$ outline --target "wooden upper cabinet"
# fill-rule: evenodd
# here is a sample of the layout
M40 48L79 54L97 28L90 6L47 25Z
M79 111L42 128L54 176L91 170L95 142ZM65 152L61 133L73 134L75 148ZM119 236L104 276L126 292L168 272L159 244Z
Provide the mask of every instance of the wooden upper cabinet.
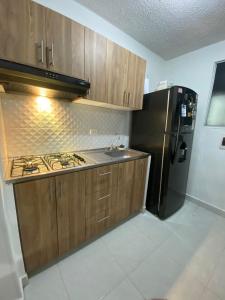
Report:
M126 106L131 108L142 109L144 90L144 84L146 68L146 61L131 52L129 52L128 68L127 77L127 83L125 105Z
M123 48L113 42L108 40L107 43L107 49L106 72L106 77L107 95L108 103L120 106L136 109L142 109L143 98L144 90L144 83L146 67L146 61L126 49Z
M62 255L80 245L85 239L85 206L86 208L85 199L85 171L79 171L81 172L76 172L58 176L56 178L56 189L57 207L58 229L58 235L59 255Z
M106 83L106 68L107 46L107 39L101 35L85 27L85 79L91 83L91 87L88 95L88 99L93 100L104 102L107 102Z
M126 98L124 104L126 106L135 108L136 96L136 86L137 74L136 70L137 62L137 56L131 52L129 52L128 66L127 79L126 94Z
M58 13L46 8L46 44L47 66L50 70L72 76L77 77L84 78L84 27L81 25Z
M135 88L136 92L135 93L135 107L141 109L142 109L143 101L144 89L144 85L146 69L146 61L143 59L137 56L136 57L136 75Z
M143 207L144 203L144 199L145 185L147 168L148 158L145 158L141 159L135 160L134 171L133 183L132 188L131 208L131 213L133 213L140 212Z
M107 94L108 103L120 106L124 106L124 102L126 97L127 75L128 67L128 62L129 52L115 43L107 39L107 48L106 71Z
M45 67L45 34L45 8L28 0L0 0L0 58L25 64L41 67Z
M51 262L53 260L58 256L57 231L57 220L55 194L55 181L53 177L49 178L31 181L28 182L15 184L14 188L16 203L19 228L23 254L26 270L28 274Z

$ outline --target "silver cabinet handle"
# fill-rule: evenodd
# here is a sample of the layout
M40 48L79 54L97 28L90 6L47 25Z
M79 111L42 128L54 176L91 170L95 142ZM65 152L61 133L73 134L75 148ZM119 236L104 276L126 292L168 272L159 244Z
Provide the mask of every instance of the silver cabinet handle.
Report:
M38 56L38 62L44 64L44 42L42 39L41 42L37 44Z
M110 218L110 216L107 216L103 218L96 221L99 223Z
M126 91L124 91L123 98L123 104L125 107L126 103Z
M54 44L52 41L51 48L47 47L46 49L47 49L48 65L49 66L54 66Z
M111 197L111 194L107 194L109 195L106 195L97 199L97 201L103 200L103 199Z
M99 176L103 176L111 174L111 172L107 172L103 173L100 173Z
M128 101L127 105L129 105L130 99L130 91L128 94Z

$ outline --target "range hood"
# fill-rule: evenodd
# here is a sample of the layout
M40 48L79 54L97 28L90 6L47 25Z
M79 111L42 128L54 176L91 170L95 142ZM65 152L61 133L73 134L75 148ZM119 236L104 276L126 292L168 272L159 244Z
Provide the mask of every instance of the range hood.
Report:
M90 87L90 83L84 80L64 75L46 70L17 63L1 59L0 60L0 92L3 92L29 94L40 96L44 96L54 98L58 98L74 100L80 97L84 97L87 93L87 91Z

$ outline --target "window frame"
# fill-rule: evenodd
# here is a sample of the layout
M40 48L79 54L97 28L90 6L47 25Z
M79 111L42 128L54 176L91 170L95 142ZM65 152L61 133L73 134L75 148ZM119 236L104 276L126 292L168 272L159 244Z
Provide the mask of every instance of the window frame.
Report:
M213 90L215 79L217 67L217 65L221 63L225 63L225 59L219 61L215 61L213 65L213 69L211 83L210 87L209 98L207 107L207 111L205 121L204 127L205 126L212 128L225 128L225 125L212 125L208 124L208 119L211 103L212 98Z

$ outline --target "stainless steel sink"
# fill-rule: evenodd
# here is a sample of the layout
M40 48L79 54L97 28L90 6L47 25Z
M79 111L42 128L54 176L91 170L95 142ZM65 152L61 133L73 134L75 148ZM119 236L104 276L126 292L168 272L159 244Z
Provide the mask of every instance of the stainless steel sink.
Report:
M106 151L105 154L111 157L120 158L125 158L130 157L132 156L129 150L113 150L111 151Z

